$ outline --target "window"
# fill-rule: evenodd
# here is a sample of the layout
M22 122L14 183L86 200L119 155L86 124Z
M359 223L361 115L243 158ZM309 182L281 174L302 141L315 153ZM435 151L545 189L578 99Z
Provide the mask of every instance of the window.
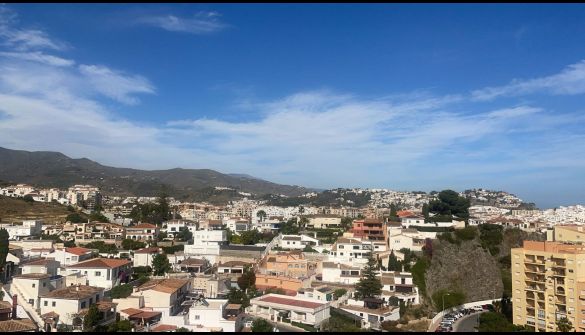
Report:
M36 287L36 283L32 283L32 287L35 288Z
M93 304L93 298L90 298L89 303L90 305Z
M29 299L28 303L29 301L29 304L34 305L34 299Z
M101 272L99 271L95 271L95 276L101 276Z
M44 301L44 306L48 306L48 301Z
M344 246L343 245L339 245L338 248L340 249L344 249Z
M52 303L52 307L56 307L56 303L54 300Z
M200 319L200 315L194 315L194 319L197 320L199 320Z
M46 287L46 282L43 282L43 287Z
M81 303L81 309L85 308L86 306L86 302L85 301Z

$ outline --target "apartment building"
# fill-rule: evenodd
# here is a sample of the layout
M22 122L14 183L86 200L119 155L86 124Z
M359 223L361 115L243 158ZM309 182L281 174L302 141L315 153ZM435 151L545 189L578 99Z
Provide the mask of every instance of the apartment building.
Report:
M318 263L307 260L301 252L284 252L273 255L269 255L264 262L261 263L260 270L262 273L279 276L302 278L307 278L314 274Z
M328 214L330 215L324 214L317 214L315 215L308 215L304 216L310 221L307 225L308 228L324 229L331 228L338 228L341 224L341 217L336 215Z
M155 225L147 223L141 223L137 225L130 227L126 227L126 238L129 239L143 241L156 241L159 233L159 228Z
M585 245L546 241L542 242L534 241L524 241L522 248L515 248L511 250L513 297L513 320L514 324L534 327L536 331L558 331L556 323L560 318L566 317L571 323L576 331L580 332L585 331Z
M361 238L372 241L386 241L387 235L387 229L385 223L378 219L362 219L358 220L353 220L353 227L351 231L356 238Z

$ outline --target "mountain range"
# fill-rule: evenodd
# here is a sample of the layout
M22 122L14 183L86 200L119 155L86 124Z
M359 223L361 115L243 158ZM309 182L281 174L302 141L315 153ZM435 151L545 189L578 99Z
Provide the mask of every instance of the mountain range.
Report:
M289 196L297 196L314 190L298 186L284 185L274 183L244 174L225 174L209 169L187 169L177 168L165 170L143 170L105 166L86 158L74 159L58 152L42 151L31 152L20 150L13 150L0 147L0 180L12 183L25 183L40 187L46 187L67 188L75 184L88 184L100 187L102 193L109 195L132 196L156 196L163 190L169 195L182 199L200 199L202 193L207 194L214 191L215 186L229 187L242 192L252 193L257 195L272 194L281 194Z

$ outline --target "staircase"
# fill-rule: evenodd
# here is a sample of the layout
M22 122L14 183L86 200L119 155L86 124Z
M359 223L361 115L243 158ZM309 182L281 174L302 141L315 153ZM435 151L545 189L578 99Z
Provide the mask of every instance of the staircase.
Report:
M11 283L9 288L11 296L12 295L16 294L18 298L18 303L27 313L36 324L38 328L42 328L44 324L40 314L40 311L35 309L34 307L30 305L21 292L18 287Z

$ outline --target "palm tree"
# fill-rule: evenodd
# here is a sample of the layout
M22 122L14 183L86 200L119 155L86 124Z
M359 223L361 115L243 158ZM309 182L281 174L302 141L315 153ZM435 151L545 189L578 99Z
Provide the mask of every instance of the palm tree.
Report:
M260 220L261 223L265 217L266 219L267 214L266 213L264 210L259 210L256 215Z

